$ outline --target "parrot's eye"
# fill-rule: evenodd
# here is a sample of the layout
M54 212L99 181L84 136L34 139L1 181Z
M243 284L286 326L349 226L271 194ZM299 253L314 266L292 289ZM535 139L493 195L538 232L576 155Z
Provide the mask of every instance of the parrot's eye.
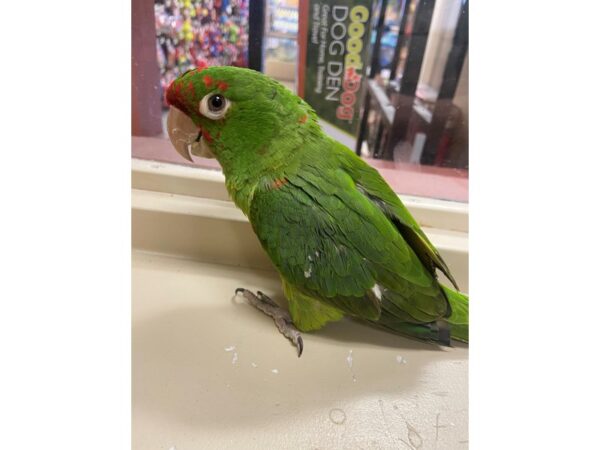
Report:
M217 111L221 109L224 105L224 98L220 95L215 95L209 98L209 109L212 111Z
M201 114L210 119L216 120L224 117L226 112L229 107L230 103L222 94L211 94L202 98L199 109Z

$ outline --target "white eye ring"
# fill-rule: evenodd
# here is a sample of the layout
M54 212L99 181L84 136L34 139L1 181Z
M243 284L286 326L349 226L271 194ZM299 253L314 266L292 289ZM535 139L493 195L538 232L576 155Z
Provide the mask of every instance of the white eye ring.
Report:
M230 105L229 100L219 93L212 93L204 96L201 100L199 106L199 113L208 118L213 120L217 120L223 118L228 109Z

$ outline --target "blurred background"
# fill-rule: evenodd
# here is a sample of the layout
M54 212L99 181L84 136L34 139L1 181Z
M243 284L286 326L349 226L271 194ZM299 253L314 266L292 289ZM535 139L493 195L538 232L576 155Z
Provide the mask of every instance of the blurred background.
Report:
M186 165L165 141L164 120L167 106L163 94L170 82L182 73L201 64L242 66L261 71L283 83L315 108L325 131L345 144L379 170L398 193L466 202L468 198L468 0L305 0L133 0L132 19L132 128L134 157ZM214 161L198 160L195 165L218 169ZM353 75L359 81L349 89L346 83Z

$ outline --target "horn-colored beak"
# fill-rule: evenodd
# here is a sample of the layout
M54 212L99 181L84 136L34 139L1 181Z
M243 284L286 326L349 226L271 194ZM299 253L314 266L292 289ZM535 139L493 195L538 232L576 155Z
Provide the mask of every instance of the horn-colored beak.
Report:
M194 123L191 119L176 107L171 107L168 114L167 121L167 129L169 138L175 149L182 157L193 163L192 155L208 158L214 158L214 155L202 137L201 131Z

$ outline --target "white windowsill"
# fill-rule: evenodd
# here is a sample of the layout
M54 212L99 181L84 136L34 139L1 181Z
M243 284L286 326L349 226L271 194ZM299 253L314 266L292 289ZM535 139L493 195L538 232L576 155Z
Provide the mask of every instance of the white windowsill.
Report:
M263 269L273 269L252 231L247 219L230 201L224 185L224 177L220 171L197 168L137 159L132 159L132 195L133 245L137 249L187 258L201 261ZM403 201L441 253L450 267L462 290L468 291L468 204L406 196L401 196Z
M279 334L272 320L244 302L232 299L236 287L260 290L285 305L279 277L258 242L246 217L228 199L220 172L133 159L132 188L132 444L135 449L156 448L300 448L398 448L418 438L425 448L466 448L468 444L468 348L459 342L452 348L440 348L380 330L347 318L328 325L321 330L304 334L304 353L299 359L290 343ZM468 290L468 242L466 205L402 197L420 223L437 226L423 228L445 258L461 288Z

